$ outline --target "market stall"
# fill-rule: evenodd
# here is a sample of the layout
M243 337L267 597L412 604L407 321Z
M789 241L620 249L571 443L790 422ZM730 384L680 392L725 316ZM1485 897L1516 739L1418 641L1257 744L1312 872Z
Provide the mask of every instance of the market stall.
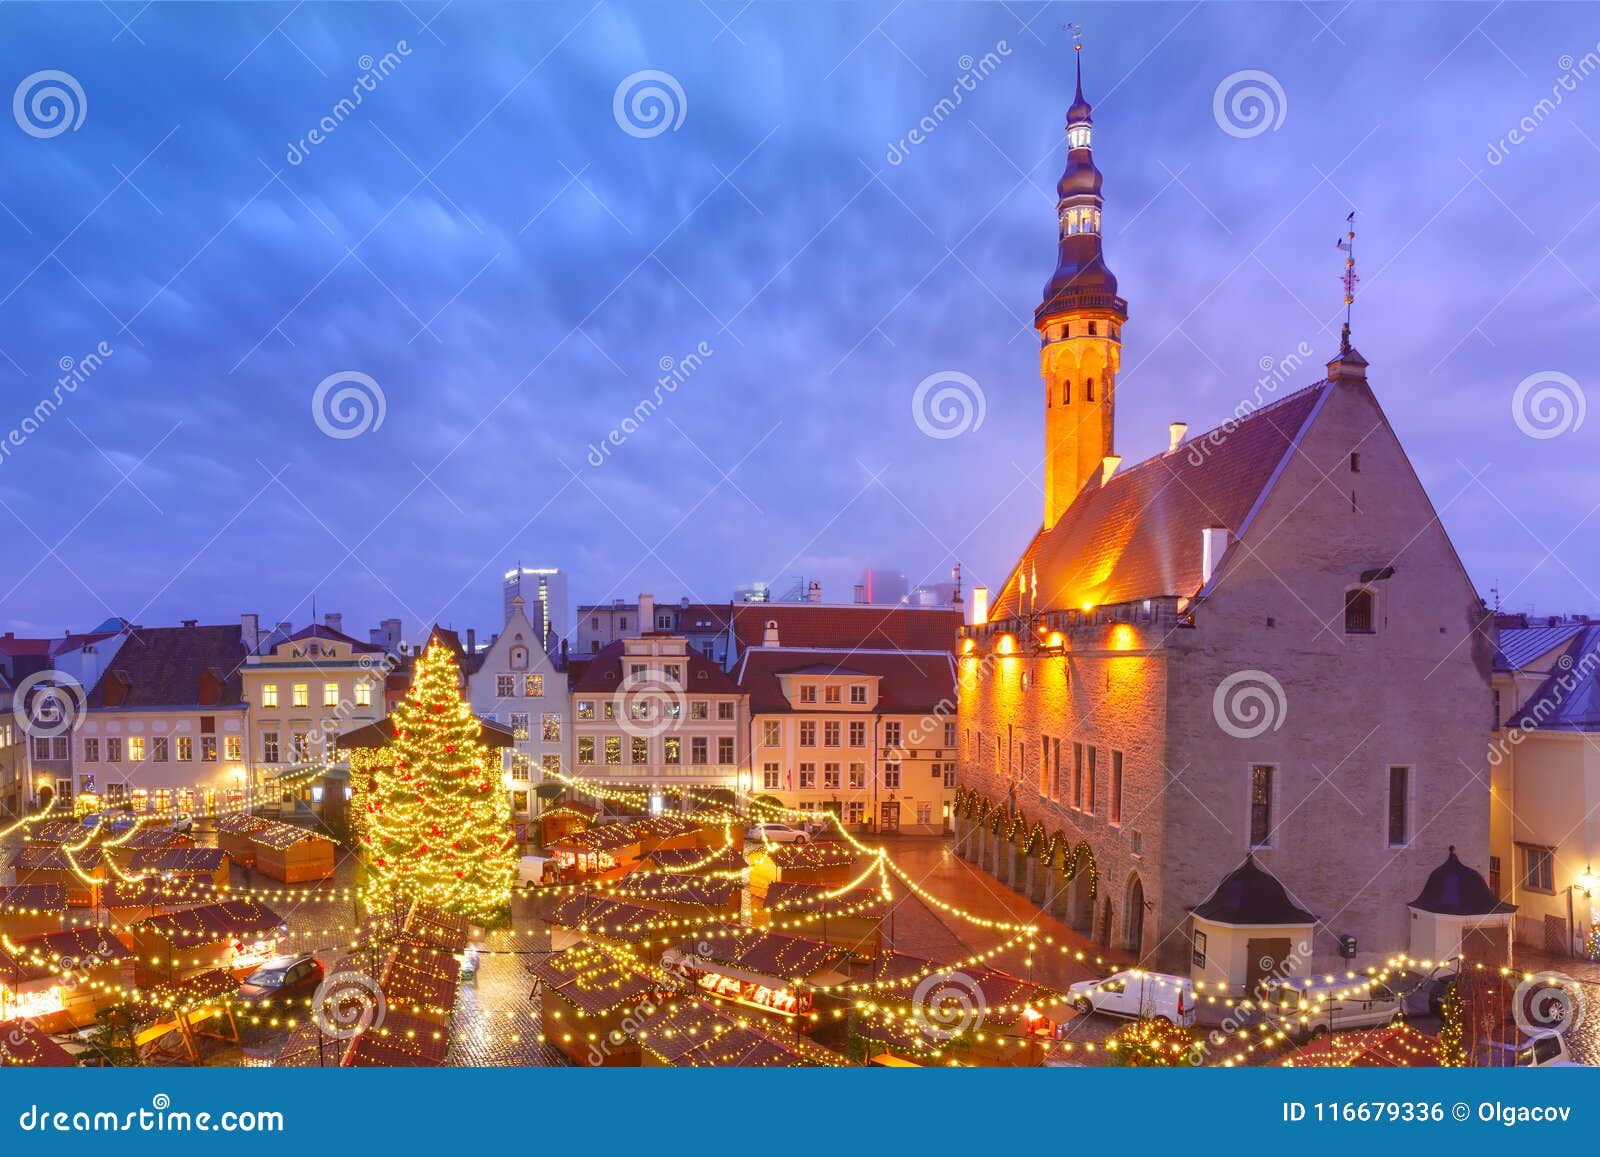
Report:
M816 1008L814 995L806 986L828 986L848 983L846 951L827 943L789 935L725 925L700 928L694 938L662 953L661 968L716 999L790 1021L805 1023L813 1019Z
M752 850L748 855L750 866L750 887L752 899L761 902L769 885L776 882L803 883L837 888L857 878L863 869L863 855L855 848L847 843L820 841L811 843L771 845Z
M11 862L15 884L55 884L65 889L69 907L92 908L98 904L102 886L108 874L103 851L97 846L75 847L71 845L46 843L29 843L21 848Z
M548 849L559 865L564 878L607 880L618 878L635 869L643 853L644 838L630 823L617 823L571 832L552 843Z
M773 882L766 889L761 906L753 910L751 922L755 927L802 933L846 949L859 956L875 956L882 948L882 925L890 906L879 891L864 889L842 891L812 883Z
M232 900L176 911L147 919L133 926L130 932L139 961L140 979L156 981L184 976L219 968L241 977L283 951L285 930L281 917L263 904L247 900Z
M664 912L704 918L712 916L730 920L737 919L742 909L743 883L739 879L686 874L682 875L659 875L641 878L636 886L628 887L628 880L615 893Z
M546 919L550 926L552 951L560 952L589 942L604 947L613 945L652 962L658 961L661 953L675 937L663 926L668 922L661 912L643 905L589 892L579 892L567 897L552 907Z
M656 984L594 945L579 945L529 965L536 981L534 991L541 996L541 1021L545 1040L579 1067L632 1067L640 1064L639 1045L629 1031L654 1014L663 995Z
M53 884L23 884L8 888L0 888L0 935L13 941L61 930L67 913L68 893L64 885Z
M124 871L131 871L137 858L143 853L158 853L171 849L193 848L194 844L192 836L166 824L151 824L122 835L110 835L102 846L114 865Z
M78 1063L76 1058L33 1022L24 1018L0 1023L0 1067L75 1067Z
M23 1018L34 1022L45 1032L64 1032L94 1024L99 1010L119 1002L134 983L133 961L124 945L99 929L75 928L0 944L0 1019Z
M134 1025L133 1044L144 1065L171 1063L201 1064L208 1051L240 1043L238 1028L229 999L239 990L239 979L229 971L214 968L186 978L165 982L144 990L125 1006Z
M334 875L336 847L332 841L297 826L286 824L273 824L253 832L247 837L255 868L264 876L284 883L298 883L331 879Z
M253 834L274 825L272 820L239 812L219 816L216 820L217 846L228 854L234 863L253 867L255 863L256 849L250 838Z
M159 878L171 884L208 885L217 891L226 891L230 884L230 861L227 853L218 848L173 847L164 849L139 852L132 857L128 870L135 875Z

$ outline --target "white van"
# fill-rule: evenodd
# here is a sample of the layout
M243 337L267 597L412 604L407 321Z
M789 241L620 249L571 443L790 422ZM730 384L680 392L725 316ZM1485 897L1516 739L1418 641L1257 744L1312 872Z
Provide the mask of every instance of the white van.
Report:
M1195 1017L1195 1002L1192 980L1174 975L1140 970L1129 970L1116 973L1103 980L1078 982L1067 989L1067 994L1079 1014L1102 1013L1133 1018L1146 1017L1192 1027Z
M1336 1030L1382 1027L1403 1019L1404 996L1381 982L1360 978L1337 980L1316 980L1305 978L1275 978L1265 982L1263 988L1263 1013L1293 1037L1318 1036Z

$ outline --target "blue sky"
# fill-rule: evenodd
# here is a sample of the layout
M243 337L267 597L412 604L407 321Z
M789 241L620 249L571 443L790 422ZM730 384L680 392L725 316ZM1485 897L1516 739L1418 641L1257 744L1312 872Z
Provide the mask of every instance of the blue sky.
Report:
M1118 409L1118 449L1133 461L1162 447L1170 419L1209 429L1252 392L1262 366L1309 348L1304 385L1337 346L1339 256L1332 244L1351 206L1359 210L1357 336L1376 389L1481 590L1498 582L1510 607L1600 611L1593 461L1600 414L1552 438L1529 437L1512 413L1519 382L1559 373L1591 392L1600 382L1600 74L1580 75L1600 50L1600 20L1581 6L899 4L750 6L710 3L496 6L454 3L0 6L0 75L8 91L43 69L69 73L87 105L78 128L43 137L0 119L0 439L54 392L62 361L111 350L55 411L0 456L0 619L19 632L83 629L114 613L146 622L306 619L312 597L359 631L384 615L495 628L498 573L517 561L568 568L573 597L725 598L739 581L817 579L840 600L868 563L940 580L959 558L970 582L998 582L1040 519L1041 390L1030 314L1054 261L1053 203L1070 82L1069 20L1083 25L1110 263L1130 304ZM917 383L944 370L968 374L984 393L984 423L955 438L926 437L911 412ZM344 371L366 374L383 394L383 422L353 438L327 437L313 418L317 384ZM681 90L681 124L655 135L624 132L612 109L619 83L643 69L667 73ZM1218 84L1244 69L1268 73L1281 91L1279 126L1252 136L1226 133L1213 113ZM701 363L609 455L590 454L657 386L662 364L703 348ZM989 53L995 63L925 139L892 164L889 151ZM394 63L320 142L288 155L387 52Z

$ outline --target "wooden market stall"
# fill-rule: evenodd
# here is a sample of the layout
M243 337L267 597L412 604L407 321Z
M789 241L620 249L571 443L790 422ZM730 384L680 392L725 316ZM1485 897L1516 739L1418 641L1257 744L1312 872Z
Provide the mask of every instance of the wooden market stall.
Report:
M96 928L74 928L0 945L0 1019L26 1018L46 1032L63 1032L93 1025L100 1010L120 1002L134 982L133 959L117 939Z
M388 1012L403 1012L447 1029L451 1024L461 973L461 962L452 954L419 946L409 945L393 949L381 973L380 984Z
M239 991L239 979L232 973L222 969L212 969L181 979L164 982L145 990L126 1005L134 1026L133 1043L142 1064L202 1063L207 1050L239 1043L239 1032L229 998Z
M751 923L756 927L802 934L842 947L858 956L875 956L882 948L882 925L890 906L880 891L868 889L840 890L819 885L784 881L771 883L765 891L761 906L753 910Z
M68 892L62 884L49 883L45 884L20 884L9 889L0 887L0 935L13 941L62 930L68 907Z
M539 817L540 847L548 849L555 842L569 834L586 829L595 824L601 814L598 806L582 801L567 800L555 803L543 811Z
M665 971L715 999L800 1025L815 1021L817 1014L816 998L807 986L831 986L849 983L845 950L818 940L727 925L708 925L697 930L694 938L662 953L661 966Z
M264 876L284 883L299 883L332 879L335 870L336 846L332 841L300 827L281 823L267 826L252 832L247 838L252 848L254 866Z
M171 847L164 849L139 852L132 857L128 870L135 875L160 878L168 883L207 886L217 891L227 891L231 881L230 862L228 854L219 848L186 847Z
M107 914L120 939L131 946L132 938L129 929L139 922L183 908L216 902L221 896L209 882L192 882L185 880L166 881L152 876L127 881L111 880L101 890L101 907Z
M616 948L654 963L659 961L661 954L676 938L666 926L673 921L659 911L640 904L586 891L572 894L553 906L546 918L550 928L552 951L559 952L589 943L602 948Z
M242 977L283 950L284 926L281 916L261 903L248 900L230 900L171 912L144 920L130 929L137 955L141 982L178 978L219 968Z
M714 876L664 874L640 878L635 885L627 879L613 893L666 912L705 918L716 917L727 920L736 920L741 913L743 900L743 884L741 880Z
M560 867L563 879L608 880L619 878L636 868L643 853L644 837L629 823L613 823L568 833L548 846L548 850Z
M714 844L707 848L679 849L655 849L643 855L637 870L641 873L666 873L679 874L696 873L712 875L742 873L750 867L743 851L742 841L738 844Z
M18 1019L0 1023L0 1067L76 1067L79 1060L34 1023L26 1019Z
M15 884L54 884L66 889L69 908L92 908L98 904L101 889L108 875L103 850L97 846L76 847L71 845L47 843L28 843L21 848L11 862Z
M820 841L804 844L780 844L754 849L748 854L750 865L750 888L752 899L761 902L769 885L776 882L804 883L834 888L847 884L859 877L866 865L864 855L853 846L842 842Z
M160 853L170 849L184 849L194 847L194 840L190 834L181 831L169 824L152 824L137 828L121 835L112 835L101 844L114 866L126 872L133 871L134 862L144 853Z
M274 821L241 812L235 812L219 816L216 820L217 846L227 853L234 863L251 867L255 865L256 848L250 838L253 834L273 825Z
M641 1067L803 1067L817 1064L792 1045L763 1032L759 1023L739 1020L695 1000L685 999L672 1003L630 1033L640 1046Z
M582 944L529 964L535 979L534 992L541 995L541 1021L545 1040L579 1067L636 1067L639 1063L639 1044L627 1030L654 1012L662 995L655 983L620 962L598 946Z

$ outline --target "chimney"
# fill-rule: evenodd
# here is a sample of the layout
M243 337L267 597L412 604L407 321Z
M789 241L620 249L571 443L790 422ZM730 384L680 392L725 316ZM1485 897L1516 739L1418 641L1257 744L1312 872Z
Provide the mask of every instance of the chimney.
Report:
M1226 527L1209 527L1202 530L1202 585L1209 583L1229 544L1230 532Z
M1181 444L1187 432L1188 427L1187 423L1179 421L1169 423L1169 453L1177 450Z
M854 584L853 591L853 601L857 604L865 604L867 601L865 584Z
M181 625L185 628L193 628L197 626L197 620L193 619L186 619L181 621Z
M466 631L466 654L471 655L476 654L476 645L475 628L469 626Z
M327 613L324 617L324 624L328 629L342 633L342 613Z
M644 634L655 630L655 604L653 594L640 593L638 600L639 634Z
M293 634L292 622L288 621L281 621L276 624L276 630L286 636Z
M807 593L807 601L814 604L822 602L822 590L820 582L813 580L809 585Z
M254 654L258 652L260 644L259 614L241 614L241 640L247 654Z
M1108 455L1103 458L1102 467L1101 485L1103 486L1108 482L1119 466L1122 459L1120 455Z
M765 647L778 647L780 643L778 624L776 620L768 620L765 625L762 644Z
M989 612L989 590L987 586L980 585L973 588L972 605L972 625L983 625L988 622Z

